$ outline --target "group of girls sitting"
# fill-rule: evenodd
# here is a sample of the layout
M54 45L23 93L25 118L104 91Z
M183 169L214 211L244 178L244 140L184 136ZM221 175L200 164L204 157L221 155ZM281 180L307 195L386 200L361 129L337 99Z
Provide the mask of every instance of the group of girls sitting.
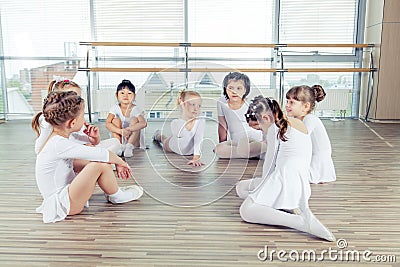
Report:
M326 131L320 119L312 113L316 103L324 99L325 93L321 86L296 86L287 91L286 116L276 101L260 95L248 102L246 98L250 92L250 81L247 75L237 72L227 74L223 81L223 96L217 101L219 142L213 150L221 158L257 158L264 159L262 177L240 181L236 186L237 195L244 200L240 208L240 215L245 222L287 226L330 241L336 240L333 235L312 213L308 206L308 201L311 195L310 183L322 183L335 181L336 177L331 154L331 145ZM111 138L101 141L99 128L86 122L84 118L84 101L81 97L81 88L75 83L66 79L58 81L54 80L49 87L49 93L44 102L42 110L32 119L32 127L39 134L34 148L37 154L36 169L37 184L44 200L37 211L43 214L43 221L47 223L63 220L68 216L80 213L87 204L97 183L104 192L106 200L114 204L123 203L139 199L143 193L143 188L137 185L120 188L112 168L114 163L118 178L128 179L131 175L131 169L120 156L132 157L134 149L145 149L143 129L148 126L143 114L134 103L136 93L134 85L128 80L124 80L118 85L116 95L118 103L110 109L106 122L106 128L111 132ZM194 91L182 91L177 98L181 116L171 122L171 136L167 136L157 129L152 139L161 145L165 152L171 152L181 155L194 155L187 163L196 167L203 165L201 158L201 145L203 140L206 122L205 118L201 116L202 99L199 93Z

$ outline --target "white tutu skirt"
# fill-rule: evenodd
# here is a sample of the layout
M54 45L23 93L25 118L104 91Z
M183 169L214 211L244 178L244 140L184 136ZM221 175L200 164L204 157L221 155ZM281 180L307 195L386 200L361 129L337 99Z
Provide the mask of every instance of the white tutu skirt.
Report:
M333 162L331 156L329 155L325 155L321 153L322 154L313 154L310 169L310 182L313 183L327 182L331 182L336 180L336 175Z
M267 177L259 184L257 188L250 192L249 197L251 197L255 203L278 209L293 209L301 207L308 206L308 200L311 194L311 190L309 182L309 177L310 177L308 168L295 168L295 166L290 166L290 162L286 162L285 166L278 167Z
M64 220L67 216L70 210L70 201L68 191L69 184L67 186L60 190L59 192L52 195L43 200L41 206L36 209L36 213L43 213L43 223L49 223Z

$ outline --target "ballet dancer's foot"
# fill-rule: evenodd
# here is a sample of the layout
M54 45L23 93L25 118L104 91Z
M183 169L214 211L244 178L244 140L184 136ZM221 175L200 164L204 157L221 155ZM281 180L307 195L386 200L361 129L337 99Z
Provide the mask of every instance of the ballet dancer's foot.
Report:
M310 210L308 210L300 213L300 216L304 219L305 227L306 227L305 231L313 235L331 242L334 242L336 239L334 235L330 232L328 228L327 228L314 216Z
M124 157L128 157L128 158L133 156L133 152L134 146L132 144L128 143L125 148L124 153Z
M121 157L125 149L125 145L121 144L119 149L118 150L116 154Z
M119 204L128 202L136 200L140 198L143 194L143 188L137 185L130 185L132 186L128 186L119 188L117 192L113 194L109 195L105 194L105 196L108 202L110 202L114 204Z

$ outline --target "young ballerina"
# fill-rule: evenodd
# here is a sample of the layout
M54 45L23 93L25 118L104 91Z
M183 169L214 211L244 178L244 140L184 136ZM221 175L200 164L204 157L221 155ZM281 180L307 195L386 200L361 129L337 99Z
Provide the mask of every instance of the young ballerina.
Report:
M262 131L267 133L267 148L262 178L255 178L238 182L236 189L238 196L245 200L240 207L240 214L243 220L250 223L280 225L296 229L333 242L336 238L326 227L322 225L309 209L308 202L311 192L309 181L309 169L311 158L311 140L306 127L300 120L293 118L286 119L278 103L274 100L258 96L254 100L248 110L247 117L249 121L258 121Z
M227 74L223 81L223 92L224 96L219 99L217 103L218 121L218 128L219 144L217 144L214 150L217 155L221 158L247 158L258 157L266 151L266 145L263 141L263 132L255 127L250 127L246 120L245 115L248 108L248 105L245 100L250 91L250 81L247 75L237 72Z
M99 129L97 126L91 125L85 122L80 131L72 133L70 139L76 142L82 144L102 147L107 149L115 153L120 149L120 144L118 139L114 138L107 139L105 140L101 140ZM75 91L80 97L82 92L80 86L76 83L70 80L65 79L60 77L56 77L49 85L48 90L48 94L54 91ZM40 134L35 143L35 153L37 154L40 148L46 142L53 130L52 126L48 123L41 117L40 126Z
M290 89L286 94L287 103L286 106L287 115L300 119L306 126L311 136L312 144L312 157L310 170L311 174L310 179L310 183L322 183L331 182L336 180L336 175L332 157L331 158L332 150L330 140L326 130L322 122L318 117L311 113L315 107L315 101L319 102L323 100L326 94L323 88L319 85L315 85L311 87L304 85L300 86L296 86Z
M203 140L205 125L205 120L198 117L200 112L202 101L200 94L194 91L183 91L179 93L178 104L181 108L181 113L180 118L176 119L171 122L172 137L167 137L162 135L160 130L157 130L154 135L153 140L161 144L164 150L168 152L173 152L180 155L193 155L193 158L187 163L188 165L199 166L203 165L200 159L201 157L201 144Z
M125 157L133 157L133 148L145 149L144 136L141 130L147 127L147 122L139 109L133 102L135 99L135 86L128 80L123 80L117 87L116 95L118 103L110 109L106 122L106 128L111 132L113 137L117 138L121 144L121 148L117 154L120 155L124 154Z
M52 126L53 130L49 138L38 151L36 162L36 179L43 201L37 212L43 214L43 219L45 223L61 221L68 215L74 215L80 213L83 209L85 204L92 194L97 183L105 193L107 200L114 204L132 201L142 197L143 189L135 184L123 189L119 188L110 163L115 164L119 178L128 179L131 175L131 169L122 159L113 153L103 148L82 145L69 139L71 134L79 131L84 123L84 100L73 91L51 92L44 101L43 109L32 119L32 127L39 135L39 117L43 115L45 120Z

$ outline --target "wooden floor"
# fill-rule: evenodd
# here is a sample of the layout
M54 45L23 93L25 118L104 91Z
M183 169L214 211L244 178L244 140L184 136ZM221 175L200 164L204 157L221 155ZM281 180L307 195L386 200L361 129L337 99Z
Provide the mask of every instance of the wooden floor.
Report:
M343 243L347 241L347 248L339 249L336 244L317 239L307 234L283 227L249 224L242 221L238 212L241 201L232 189L239 179L247 179L260 174L262 162L255 160L220 160L215 158L211 150L216 138L216 128L210 124L207 133L209 139L205 142L206 166L199 170L185 165L186 159L170 154L164 155L159 147L151 143L151 135L161 122L150 122L145 134L151 149L134 152L134 157L128 160L133 169L136 182L145 188L146 194L138 201L120 205L113 205L106 202L100 190L96 189L88 207L83 213L54 224L44 224L40 215L34 212L42 201L34 177L35 155L33 151L34 135L29 121L10 121L0 125L0 266L271 266L288 264L280 261L275 254L272 263L269 258L264 262L257 258L258 252L268 246L269 252L273 250L296 251L300 254L305 250L314 250L318 255L324 250L335 249L344 253L349 250L361 252L368 250L372 252L371 261L378 255L384 255L387 261L400 260L400 124L366 124L357 120L334 122L327 120L325 124L331 139L338 181L330 184L313 185L310 206L314 213ZM335 261L335 253L330 259L327 253L323 262L291 262L290 266L357 266L366 262L362 259L358 262ZM121 185L133 184L134 180L120 181ZM105 136L104 123L100 123L103 138ZM385 266L396 265L386 262ZM285 258L290 260L287 253Z

